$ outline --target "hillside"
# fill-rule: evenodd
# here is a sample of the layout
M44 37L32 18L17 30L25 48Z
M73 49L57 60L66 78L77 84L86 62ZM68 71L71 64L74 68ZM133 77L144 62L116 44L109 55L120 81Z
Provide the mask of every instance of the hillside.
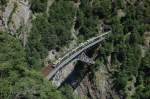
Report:
M150 99L150 0L0 0L0 99ZM57 71L51 79L47 79L47 75L56 70L63 63L62 67ZM104 40L95 43L102 34L109 32L108 36L104 36ZM93 64L89 62L93 60ZM90 44L95 44L91 46ZM80 52L83 48L84 50ZM58 89L58 85L60 85Z

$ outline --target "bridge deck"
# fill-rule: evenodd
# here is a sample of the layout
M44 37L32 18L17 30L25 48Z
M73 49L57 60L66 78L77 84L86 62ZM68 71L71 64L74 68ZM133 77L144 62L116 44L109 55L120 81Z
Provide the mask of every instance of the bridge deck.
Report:
M108 34L109 33L111 32L106 32L108 33L105 33L101 35L91 39L87 40L87 42L83 43L81 43L78 47L74 49L63 57L55 66L57 68L54 68L54 70L48 74L46 78L49 79L50 79L54 76L56 72L66 65L71 61L73 60L85 50L91 47L105 39L105 37L102 37Z

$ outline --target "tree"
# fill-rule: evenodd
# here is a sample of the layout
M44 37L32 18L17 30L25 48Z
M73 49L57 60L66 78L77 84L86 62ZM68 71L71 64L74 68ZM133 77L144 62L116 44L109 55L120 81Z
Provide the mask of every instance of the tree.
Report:
M60 46L66 45L71 39L72 38L71 33L71 29L73 24L75 13L75 8L73 6L73 2L69 1L57 0L59 1L54 2L54 4L50 7L49 12L50 16L48 17L48 21L50 25L49 26L50 32L49 36L51 34L55 37L57 37L53 39L57 39L59 40L55 40L57 45Z
M11 36L7 33L0 32L0 47L1 45L0 54L0 83L0 91L1 93L0 98L4 99L13 98L21 99L19 98L33 99L31 98L44 99L50 98L57 99L64 99L63 96L60 91L56 90L51 84L50 81L47 80L43 78L39 72L29 69L27 65L27 61L25 57L25 52L23 47L21 44L21 42L14 37Z
M0 0L0 5L6 5L8 1L6 0Z
M119 90L126 90L124 88L126 87L128 79L129 79L128 75L124 72L120 73L116 73L114 76L116 77L115 84L116 88Z
M81 0L81 3L80 10L78 10L77 15L77 19L78 23L77 23L79 30L79 36L83 36L85 40L91 37L96 35L97 34L98 34L99 27L97 26L99 26L99 22L98 15L96 17L93 13L93 5L92 7L91 2L90 0L86 1L85 0Z
M33 13L37 13L46 11L47 6L46 8L47 3L47 0L30 0L31 6L32 7L30 7Z
M94 0L93 3L93 9L94 7L93 12L101 18L107 18L111 15L112 5L110 0Z
M64 85L61 89L63 96L64 94L66 98L69 99L75 99L73 92L73 88L72 87L68 85Z

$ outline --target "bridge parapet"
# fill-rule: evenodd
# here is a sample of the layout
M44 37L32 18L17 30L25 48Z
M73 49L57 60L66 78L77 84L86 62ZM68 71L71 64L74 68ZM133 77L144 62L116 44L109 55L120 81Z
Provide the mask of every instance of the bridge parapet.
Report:
M56 67L63 61L67 58L73 53L81 49L85 46L88 45L88 44L93 42L106 35L110 33L110 32L110 31L103 34L96 37L94 37L88 40L84 43L82 43L77 47L71 51L66 54L65 56L60 59L61 60L57 62L54 67Z
M58 63L55 63L57 64L53 67L55 67L53 71L48 74L47 79L49 79L53 78L54 75L57 74L57 73L60 69L64 67L70 62L74 60L76 59L74 58L76 58L85 50L92 46L93 46L101 41L105 39L105 37L111 32L107 32L103 34L96 37L92 37L94 38L88 40L84 43L81 43L79 46L68 53L63 57L62 57ZM83 59L82 57L82 60L86 62L85 58Z

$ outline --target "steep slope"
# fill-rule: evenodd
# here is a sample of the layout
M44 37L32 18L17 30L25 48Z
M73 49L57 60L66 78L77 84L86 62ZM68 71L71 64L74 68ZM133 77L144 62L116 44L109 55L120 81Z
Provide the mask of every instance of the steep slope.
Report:
M73 92L79 97L76 98L103 99L149 99L150 97L150 55L150 1L148 0L0 0L0 73L0 91L1 93L0 98L4 99L11 98L24 98L31 99L35 98L44 99L50 98L55 99L75 99ZM110 29L112 33L109 38L104 41L101 45L95 46L98 48L87 52L95 60L96 64L92 65L88 65L83 63L77 63L74 69L75 75L71 76L71 83L65 82L61 89L55 90L49 81L44 79L39 72L46 65L50 64L47 69L52 69L52 64L62 56L69 50L84 41L102 32L109 31ZM66 71L73 71L72 68L67 68ZM43 71L50 72L45 70ZM75 86L72 83L73 82Z
M0 32L0 47L1 45L0 52L0 83L0 91L1 93L0 98L3 99L9 99L7 98L16 99L25 99L23 98L30 99L35 99L48 98L53 97L53 99L64 99L62 98L66 99L61 93L61 92L55 89L48 80L44 79L39 72L32 70L30 70L27 66L27 62L25 56L25 52L22 45L21 45L20 41L10 35L6 33Z

